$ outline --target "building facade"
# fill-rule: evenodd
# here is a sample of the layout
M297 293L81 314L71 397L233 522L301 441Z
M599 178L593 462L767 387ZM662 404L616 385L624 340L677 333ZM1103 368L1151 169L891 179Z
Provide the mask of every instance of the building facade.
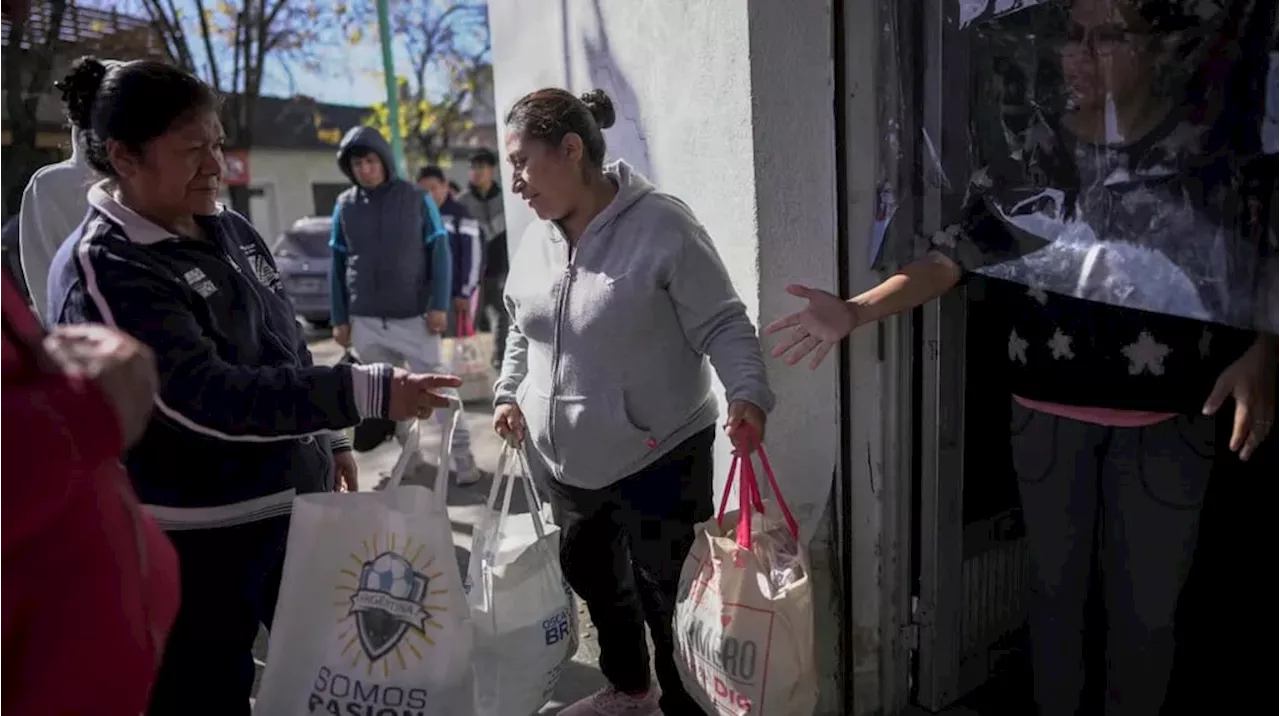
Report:
M336 154L340 140L346 131L365 122L370 114L369 108L322 103L303 97L286 98L262 97L257 101L254 114L253 146L244 157L250 194L249 217L259 231L269 242L301 218L331 215L338 194L350 186L350 181L337 166ZM238 180L229 173L225 180Z

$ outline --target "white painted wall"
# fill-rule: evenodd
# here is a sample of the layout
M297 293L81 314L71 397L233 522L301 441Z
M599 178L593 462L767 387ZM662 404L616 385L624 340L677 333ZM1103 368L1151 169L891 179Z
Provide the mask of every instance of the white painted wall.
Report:
M611 157L624 157L665 191L685 200L708 229L753 319L762 324L799 306L783 289L792 282L835 288L837 272L831 4L826 0L783 2L776 0L489 0L498 116L522 95L545 86L562 86L579 93L595 87L606 89L616 104L620 120L606 133ZM770 359L770 378L781 401L770 419L767 443L783 489L801 519L806 538L815 536L813 561L825 582L816 605L823 670L824 713L839 713L834 655L839 626L833 580L835 562L823 517L840 446L835 360L812 372ZM533 217L525 205L508 193L506 206L509 234L515 242ZM727 474L729 448L722 439L717 452L718 486Z
M264 188L267 194L266 200L254 205L253 223L268 243L297 220L314 214L312 183L345 183L349 181L336 166L336 147L331 150L290 150L263 148L251 149L249 159L251 186Z
M753 319L766 321L797 305L783 290L787 283L808 282L831 286L835 280L834 150L831 85L830 26L825 3L799 3L813 9L761 0L749 3L708 0L560 0L531 3L514 0L491 0L490 10L499 115L524 93L546 86L562 86L579 93L597 86L608 91L618 109L618 123L606 133L610 156L625 158L664 191L685 199L708 229ZM771 378L781 401L770 421L768 444L790 500L805 509L807 532L811 535L828 492L837 449L834 368L831 364L815 372L791 369L771 360ZM523 202L506 194L508 234L516 242L533 216ZM721 473L727 471L728 446L720 445Z

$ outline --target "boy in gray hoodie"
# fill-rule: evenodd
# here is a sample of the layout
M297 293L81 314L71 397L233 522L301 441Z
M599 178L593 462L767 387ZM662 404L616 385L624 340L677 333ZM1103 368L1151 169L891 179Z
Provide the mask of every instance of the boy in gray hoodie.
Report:
M766 412L774 405L757 334L708 235L684 203L660 192L622 160L604 167L604 134L615 118L610 99L598 90L579 98L556 88L522 97L507 116L507 153L513 169L513 189L539 215L516 246L504 300L512 318L501 376L496 387L495 430L525 442L535 479L547 490L561 533L561 564L567 581L585 602L599 634L601 668L610 685L561 712L563 716L638 716L703 713L683 688L675 663L672 627L680 570L694 539L694 526L712 515L713 446L720 409L712 392L708 356L726 389L729 437L743 450L763 436ZM661 696L651 685L644 626L648 622Z
M350 129L339 144L338 165L355 185L338 196L334 209L331 242L330 302L335 342L354 349L362 362L407 363L414 372L448 373L442 354L442 335L446 328L452 288L452 258L449 238L434 202L414 185L396 176L390 146L376 129L365 126ZM441 474L454 467L459 484L475 483L480 477L471 449L466 420L459 422L453 443L454 466L440 466ZM438 420L447 420L447 411L438 411Z

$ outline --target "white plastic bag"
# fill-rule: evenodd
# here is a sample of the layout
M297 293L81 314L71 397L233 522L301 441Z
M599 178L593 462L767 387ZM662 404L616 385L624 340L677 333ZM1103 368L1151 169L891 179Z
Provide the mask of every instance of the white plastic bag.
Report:
M475 674L476 716L530 716L552 697L564 664L574 656L577 646L577 621L572 594L563 578L559 563L559 529L547 524L531 483L523 451L509 444L504 446L488 500L486 514L474 536L466 589L476 631ZM522 484L530 511L528 518L509 515L515 483ZM505 475L510 462L521 464L523 475ZM499 491L502 495L501 509L495 509Z
M762 446L759 453L783 521L767 518L750 458L734 457L718 517L699 525L696 539L682 568L675 617L677 663L683 685L708 713L720 716L766 714L770 716L810 716L816 707L818 695L811 586L807 554L798 539L798 526L779 491ZM739 487L739 510L725 515L725 508L738 466L742 468Z
M295 499L278 604L270 637L267 661L254 712L260 716L300 716L314 714L472 714L473 708L472 660L474 635L456 558L447 506L449 451L460 408L456 403L442 439L441 461L434 489L400 484L420 441L419 425L415 422L386 488L379 491L301 495Z

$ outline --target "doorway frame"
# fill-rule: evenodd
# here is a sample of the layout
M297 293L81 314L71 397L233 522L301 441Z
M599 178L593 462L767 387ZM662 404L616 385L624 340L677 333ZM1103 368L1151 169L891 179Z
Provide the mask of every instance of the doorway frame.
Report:
M847 712L853 716L878 716L904 713L912 703L912 667L918 632L913 619L913 559L914 429L913 388L915 332L912 315L902 315L856 331L841 347L840 396L842 434L839 478L836 482L837 514L846 610L843 651ZM915 202L909 201L914 146L899 146L901 103L912 95L902 77L898 18L904 7L922 0L833 1L838 169L840 294L850 297L884 280L888 268L871 255L873 231L882 187L899 188L897 212L889 223L885 243L910 242L917 225Z

